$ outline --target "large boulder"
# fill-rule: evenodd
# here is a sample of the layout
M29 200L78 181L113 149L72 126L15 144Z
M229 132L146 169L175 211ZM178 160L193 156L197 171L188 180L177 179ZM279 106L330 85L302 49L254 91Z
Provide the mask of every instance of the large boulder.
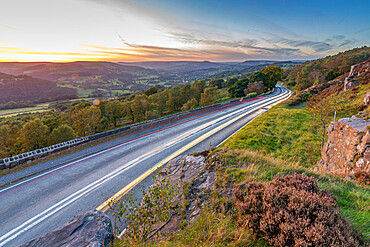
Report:
M45 247L56 246L63 247L61 246L76 247L84 246L93 247L105 247L110 245L113 239L113 230L111 220L107 215L100 211L92 210L71 218L68 223L53 231L48 233L41 237L32 240L20 246L23 247Z
M354 117L351 118L343 118L336 122L332 122L327 130L328 142L324 144L321 154L322 159L318 164L319 170L325 170L337 174L347 175L359 170L362 171L370 172L370 132L366 127L370 125L370 121Z

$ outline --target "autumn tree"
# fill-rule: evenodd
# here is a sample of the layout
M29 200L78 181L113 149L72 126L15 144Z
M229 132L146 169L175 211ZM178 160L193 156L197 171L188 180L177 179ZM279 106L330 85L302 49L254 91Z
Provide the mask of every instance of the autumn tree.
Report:
M86 102L82 102L75 106L70 110L70 117L72 124L72 126L78 136L83 136L96 133L99 129L100 120L102 115L101 114L101 110L97 107L90 104Z
M36 118L36 119L30 121L25 124L20 131L18 139L21 144L23 151L28 151L38 149L46 146L47 144L48 131L49 131L47 126L42 123L40 119Z
M0 127L0 158L4 158L9 157L21 152L21 146L18 140L17 139L19 130L20 130L22 126L19 126L19 122L17 121L12 121L12 122L5 124L1 124Z
M149 96L149 100L151 104L155 104L155 110L157 110L159 114L163 114L166 110L166 103L168 99L168 89L167 89L163 91L158 93L153 94Z
M123 102L123 109L124 115L126 119L127 120L131 122L134 122L134 117L133 112L131 106L131 102L129 101L125 102Z
M197 100L193 98L191 99L183 105L182 110L185 111L197 108L198 106L198 102L196 101Z
M244 90L244 94L246 95L250 93L254 93L261 94L265 92L266 92L266 88L263 82L261 81L257 81L255 82L249 83L247 88L245 89Z
M201 100L200 104L201 106L205 106L209 105L214 104L217 96L217 89L214 87L209 87L205 89L201 96Z
M169 93L167 103L166 101L167 108L170 112L177 111L179 111L181 108L183 104L182 101L182 97L180 89L178 86L175 87L169 90Z
M200 81L195 81L191 86L191 88L193 96L192 98L196 99L198 103L201 99L201 95L206 87L206 83L205 80L198 80Z
M283 69L282 69L278 66L276 66L270 65L251 75L253 76L250 77L250 81L263 81L264 84L266 88L270 90L273 89L278 81L281 80L283 73Z
M114 125L114 127L117 127L117 120L123 117L124 116L124 112L123 105L120 101L116 100L112 101L108 101L105 105L105 113L108 118Z
M50 145L60 143L71 140L77 137L73 129L68 125L64 124L60 126L59 126L52 131L50 135L49 142Z
M140 121L145 120L145 113L148 109L149 111L150 102L149 104L148 96L144 94L139 94L141 95L136 95L134 99L131 103L131 107L135 123Z

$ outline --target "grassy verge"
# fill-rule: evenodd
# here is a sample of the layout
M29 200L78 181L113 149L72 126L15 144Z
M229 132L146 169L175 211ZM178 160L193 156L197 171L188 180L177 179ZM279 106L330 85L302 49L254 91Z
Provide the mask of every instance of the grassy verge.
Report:
M298 108L291 108L284 104L277 107L275 107L249 124L226 142L225 147L231 149L250 149L287 160L291 160L300 161L300 164L305 167L311 167L320 160L320 147L321 139L319 134L321 130L319 124L313 121L305 106Z

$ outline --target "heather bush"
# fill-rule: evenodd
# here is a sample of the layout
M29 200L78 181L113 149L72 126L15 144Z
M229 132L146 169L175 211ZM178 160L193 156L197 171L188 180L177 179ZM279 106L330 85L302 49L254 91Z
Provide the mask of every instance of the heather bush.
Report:
M360 246L358 235L342 217L336 208L336 200L328 190L320 191L316 179L300 174L294 174L281 177L277 177L267 184L252 182L245 185L244 188L238 188L234 190L235 204L237 211L236 218L238 224L248 227L256 234L260 234L273 246Z
M354 174L355 179L360 183L367 185L370 185L370 173L363 171L356 171Z

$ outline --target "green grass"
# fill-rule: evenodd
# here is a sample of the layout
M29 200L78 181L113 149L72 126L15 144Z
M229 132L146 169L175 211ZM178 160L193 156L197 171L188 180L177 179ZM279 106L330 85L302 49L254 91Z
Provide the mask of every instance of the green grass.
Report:
M307 110L305 105L295 109L290 108L285 105L281 105L273 108L253 121L231 138L225 145L227 148L236 149L251 149L288 160L293 159L301 162L304 167L311 167L320 160L321 129L318 123L314 121L312 117Z
M43 104L39 104L33 107L22 108L12 109L0 110L0 118L9 117L15 116L19 114L30 113L36 113L48 111L49 109L48 110L49 103L45 103Z

